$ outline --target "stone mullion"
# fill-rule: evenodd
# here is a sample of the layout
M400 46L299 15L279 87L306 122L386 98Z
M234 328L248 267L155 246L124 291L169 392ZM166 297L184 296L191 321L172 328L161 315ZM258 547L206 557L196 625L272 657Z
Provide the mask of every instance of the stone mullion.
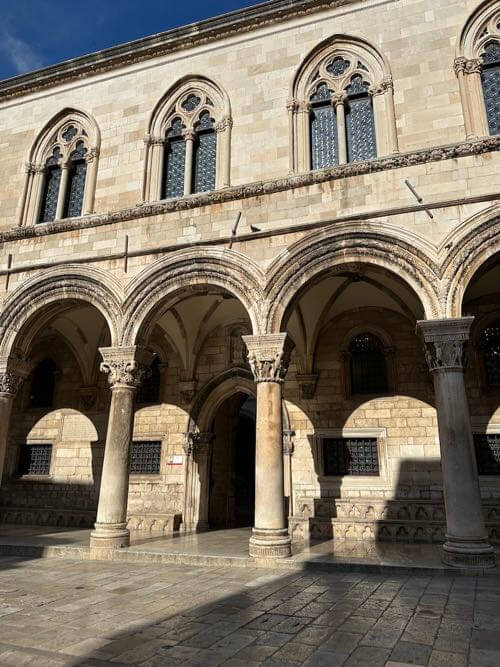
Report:
M129 453L133 432L135 396L137 389L148 372L154 355L140 347L131 348L101 348L102 362L101 371L108 373L108 380L111 387L111 399L96 524L90 540L91 548L118 548L129 545L130 535L127 526L127 511L129 476Z
M193 183L192 184L193 176L193 165L194 147L194 143L196 136L195 132L191 130L184 130L184 136L186 144L185 155L184 191L184 195L188 195L192 193Z
M338 161L339 165L346 164L347 162L347 142L346 129L345 108L345 104L347 100L347 95L345 92L341 92L332 96L332 104L336 111L337 128L338 148Z
M66 194L69 176L69 163L64 163L61 167L61 179L59 187L58 198L55 219L58 220L64 217L64 209L66 198Z
M296 142L297 138L297 118L298 104L296 100L292 98L287 101L287 108L289 124L289 173L292 174L296 171L297 163L297 146Z
M427 363L434 380L441 455L442 476L447 528L446 541L443 548L443 561L450 566L494 567L494 552L488 540L484 522L474 445L464 378L465 350L473 317L456 319L419 321L418 327L422 335Z
M250 540L250 555L258 558L277 557L286 557L291 555L291 545L284 508L284 474L282 428L282 387L288 367L291 349L291 343L286 333L260 336L244 336L243 339L247 346L249 362L257 385L256 445L255 498L255 518L253 531Z

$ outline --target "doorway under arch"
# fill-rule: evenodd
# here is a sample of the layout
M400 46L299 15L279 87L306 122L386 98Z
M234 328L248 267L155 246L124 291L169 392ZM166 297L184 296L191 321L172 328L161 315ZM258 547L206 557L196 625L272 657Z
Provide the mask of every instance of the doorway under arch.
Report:
M209 499L209 528L218 529L252 526L254 521L255 489L255 446L256 402L254 397L242 392L236 392L219 406L213 418L212 431L214 436L210 466Z

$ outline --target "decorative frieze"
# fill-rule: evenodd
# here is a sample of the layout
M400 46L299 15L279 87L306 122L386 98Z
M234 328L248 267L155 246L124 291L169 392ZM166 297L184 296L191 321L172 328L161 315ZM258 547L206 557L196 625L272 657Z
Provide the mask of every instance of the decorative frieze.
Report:
M249 363L256 382L274 382L283 383L288 369L293 343L286 333L272 334L258 336L243 336L242 338L247 346Z
M108 374L108 381L111 387L122 386L139 387L144 378L149 376L151 363L155 355L144 348L136 347L112 347L99 349L104 361L100 365L100 371Z
M466 364L466 348L469 337L470 328L474 319L472 316L463 318L452 318L440 320L426 320L417 322L417 327L423 338L425 356L430 372L448 370L462 370Z

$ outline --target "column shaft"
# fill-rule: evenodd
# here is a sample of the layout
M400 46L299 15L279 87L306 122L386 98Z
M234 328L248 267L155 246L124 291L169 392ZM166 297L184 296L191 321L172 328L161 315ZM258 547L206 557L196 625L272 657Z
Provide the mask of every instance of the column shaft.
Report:
M8 437L11 419L12 408L14 396L11 394L1 392L0 395L0 486L2 481L6 455L8 441Z

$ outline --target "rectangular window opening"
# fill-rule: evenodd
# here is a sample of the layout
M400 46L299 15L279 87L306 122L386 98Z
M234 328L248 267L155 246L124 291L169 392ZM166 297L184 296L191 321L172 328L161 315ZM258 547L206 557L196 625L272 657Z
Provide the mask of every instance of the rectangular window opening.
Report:
M18 471L19 476L32 475L50 475L50 469L52 450L52 444L22 444L20 452Z
M160 474L161 450L161 441L134 441L131 446L130 457L130 474Z
M329 476L379 476L379 462L377 438L322 438L324 469L324 475Z

